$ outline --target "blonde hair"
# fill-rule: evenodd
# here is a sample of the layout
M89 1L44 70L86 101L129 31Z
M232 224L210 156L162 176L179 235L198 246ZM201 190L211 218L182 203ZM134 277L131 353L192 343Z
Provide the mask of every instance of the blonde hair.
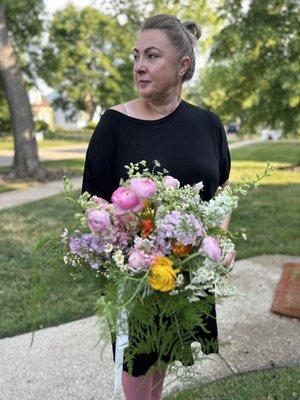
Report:
M140 31L155 29L160 29L165 31L169 39L174 46L174 47L178 49L178 59L180 59L184 56L189 56L191 63L182 79L183 82L192 79L195 69L195 55L194 48L196 45L198 40L201 36L201 29L195 21L187 21L181 22L176 16L165 14L159 14L148 18L142 23Z

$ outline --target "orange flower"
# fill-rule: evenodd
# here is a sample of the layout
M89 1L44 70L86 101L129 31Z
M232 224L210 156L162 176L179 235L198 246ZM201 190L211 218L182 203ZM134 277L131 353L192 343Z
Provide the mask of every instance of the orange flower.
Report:
M193 246L191 245L183 245L183 244L179 242L175 242L172 247L172 251L175 256L185 256L191 252Z
M148 280L149 285L155 290L163 292L168 292L174 290L176 285L176 275L180 270L173 270L173 262L166 257L162 256L157 256L155 260L152 264L150 268L150 274Z
M144 238L148 237L152 231L154 227L154 224L152 220L150 219L145 219L147 220L142 219L140 223L141 231L141 236Z

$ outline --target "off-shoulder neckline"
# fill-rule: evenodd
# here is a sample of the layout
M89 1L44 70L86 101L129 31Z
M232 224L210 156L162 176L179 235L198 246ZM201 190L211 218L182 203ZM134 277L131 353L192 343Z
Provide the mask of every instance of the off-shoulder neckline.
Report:
M169 114L161 118L153 120L147 120L134 117L128 115L120 111L113 109L107 109L105 112L106 114L118 117L129 120L134 122L148 124L157 124L168 121L170 119L174 117L180 110L186 102L182 99L181 100L177 107Z

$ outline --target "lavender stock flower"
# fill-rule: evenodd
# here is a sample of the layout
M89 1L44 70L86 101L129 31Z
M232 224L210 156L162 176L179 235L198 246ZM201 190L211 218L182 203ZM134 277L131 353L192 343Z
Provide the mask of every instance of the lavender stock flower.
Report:
M200 220L191 214L186 213L179 211L172 211L163 218L157 221L157 228L158 240L161 241L161 239L175 239L179 242L185 245L195 244L198 239L203 236L205 232L203 224Z

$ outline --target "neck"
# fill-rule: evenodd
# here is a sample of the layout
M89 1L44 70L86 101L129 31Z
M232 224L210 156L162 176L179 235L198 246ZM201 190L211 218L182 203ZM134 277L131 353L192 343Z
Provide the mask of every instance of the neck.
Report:
M178 87L176 91L171 94L172 93L166 93L165 97L155 98L146 98L142 99L145 109L152 114L156 116L158 115L161 116L167 115L174 111L178 106L181 100L181 86L180 88Z
M180 96L174 98L166 100L157 101L149 100L144 99L144 104L147 110L156 115L167 115L173 112L178 106L181 100Z

